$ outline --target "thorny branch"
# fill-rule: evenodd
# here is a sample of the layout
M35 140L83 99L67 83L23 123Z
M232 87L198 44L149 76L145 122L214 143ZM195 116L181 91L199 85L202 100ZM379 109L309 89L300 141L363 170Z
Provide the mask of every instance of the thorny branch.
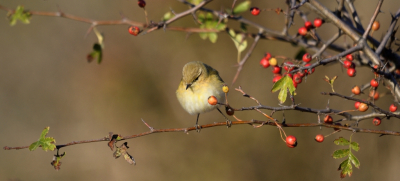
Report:
M383 0L379 1L375 11L366 30L363 27L351 0L339 0L338 10L339 15L334 13L321 4L316 0L303 0L296 5L296 0L287 0L287 9L285 15L285 26L282 32L278 32L246 19L241 16L226 13L210 9L203 7L212 0L204 0L196 6L184 0L179 1L190 6L189 10L177 14L172 18L165 22L153 23L155 22L145 23L130 20L124 17L120 20L100 21L76 16L60 12L51 12L29 11L30 15L61 17L85 23L91 24L91 28L101 25L132 25L147 28L147 33L160 29L198 33L203 32L221 32L219 30L181 27L166 27L171 23L185 16L192 15L197 11L203 11L212 13L221 19L229 19L244 23L259 30L258 34L247 33L248 37L254 38L254 42L246 54L239 63L237 73L232 81L236 80L245 63L249 58L260 39L283 41L305 47L315 52L313 58L320 57L323 52L328 48L340 52L333 56L329 56L307 67L301 67L290 72L292 73L335 62L346 55L358 51L362 51L372 64L383 65L385 60L393 63L397 68L400 67L400 56L389 49L385 47L388 41L393 35L395 27L400 15L400 8L395 14L386 34L381 42L368 35L371 29L372 24L376 18L380 10ZM320 15L325 19L332 23L339 29L338 33L326 42L317 38L317 40L311 40L304 38L300 38L296 35L288 35L288 29L293 21L293 17L297 13L304 16L300 9L301 6L306 6ZM357 122L365 119L379 116L400 118L399 113L393 113L383 110L371 102L358 99L334 93L321 93L324 95L336 96L346 99L356 101L363 102L375 109L375 112L358 116L354 116L348 112L329 108L323 109L316 109L300 106L293 104L289 106L272 107L263 105L256 99L250 96L240 89L244 96L251 98L257 102L257 106L237 108L235 111L241 111L256 110L262 113L260 109L271 110L274 112L288 110L298 111L318 114L336 114L343 117L339 122L344 120ZM240 120L232 122L232 125L251 125L257 129L265 125L283 127L319 127L336 128L349 131L363 133L373 133L383 135L391 135L400 136L400 132L381 130L364 129L347 125L319 123L280 123L268 121L256 120ZM400 100L400 90L395 78L392 74L393 70L389 71L389 68L376 72L384 76L384 81L394 95L396 100ZM191 131L197 130L196 127L164 129L155 129L146 124L150 131L123 137L122 140L130 139L148 135L155 133L174 132L182 132L187 133ZM358 45L348 49L346 47L333 44L339 37L345 35L349 37ZM58 148L79 144L106 141L110 141L109 136L92 140L75 141L65 144L57 145ZM202 129L220 126L226 126L226 121L202 125ZM5 150L29 148L29 146L17 147L10 147L4 146ZM13 13L16 11L0 5L0 9ZM342 16L351 19L355 25L350 24L343 19ZM367 42L371 43L378 48L374 52ZM350 11L348 12L344 4L345 1ZM384 59L379 58L381 54ZM253 126L254 124L258 124L260 126ZM315 37L319 37L317 33Z

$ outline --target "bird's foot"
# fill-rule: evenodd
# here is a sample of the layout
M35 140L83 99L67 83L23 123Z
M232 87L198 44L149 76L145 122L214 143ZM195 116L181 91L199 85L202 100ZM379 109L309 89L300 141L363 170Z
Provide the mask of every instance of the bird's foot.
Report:
M228 118L226 121L227 128L230 128L232 125L232 120L231 122Z
M201 129L202 129L200 125L196 124L195 127L197 132L200 133Z

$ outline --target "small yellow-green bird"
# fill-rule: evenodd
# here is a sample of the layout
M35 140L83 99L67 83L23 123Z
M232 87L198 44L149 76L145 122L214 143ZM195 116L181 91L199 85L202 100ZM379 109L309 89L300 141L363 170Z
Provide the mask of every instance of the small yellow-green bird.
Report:
M207 112L217 108L219 112L223 115L221 111L218 109L218 105L210 105L208 102L208 98L211 96L215 96L220 104L225 101L225 94L222 88L225 85L224 82L219 75L218 71L200 61L194 61L186 64L183 68L182 74L182 78L178 88L176 94L178 100L182 106L188 113L192 115L197 114L197 118L195 127L198 131L199 126L198 121L200 113ZM227 120L227 125L229 120L224 116Z

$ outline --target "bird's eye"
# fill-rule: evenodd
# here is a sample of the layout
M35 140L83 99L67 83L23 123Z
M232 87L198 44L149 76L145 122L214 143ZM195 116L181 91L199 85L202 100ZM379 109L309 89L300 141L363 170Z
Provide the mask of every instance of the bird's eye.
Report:
M196 82L199 78L201 76L199 76L195 78L193 82Z

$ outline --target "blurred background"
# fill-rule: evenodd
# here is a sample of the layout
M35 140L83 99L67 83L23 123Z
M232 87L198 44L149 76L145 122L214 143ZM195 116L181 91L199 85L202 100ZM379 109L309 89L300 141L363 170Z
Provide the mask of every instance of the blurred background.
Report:
M92 32L85 38L89 24L58 17L33 16L29 25L19 23L11 28L6 17L7 12L2 10L0 14L0 44L0 146L26 146L37 140L44 127L50 126L49 136L54 137L59 145L73 141L103 138L111 131L126 136L148 131L147 127L141 122L142 117L153 128L179 128L193 126L196 119L182 109L174 95L180 81L182 66L188 62L197 60L205 62L219 71L222 78L230 85L236 72L236 49L229 36L225 32L219 33L217 44L203 40L195 33L187 38L187 33L161 30L142 36L129 35L127 25L101 26L97 29L105 35L105 45L103 61L100 65L95 62L87 63L86 58L97 38ZM286 133L298 137L298 147L289 149L282 140L276 127L266 126L255 129L247 124L229 128L221 127L204 129L200 132L155 134L128 140L129 152L137 162L136 166L130 165L122 159L114 159L106 142L76 145L60 149L67 154L62 160L61 170L56 172L50 164L54 152L19 150L0 150L0 180L208 180L339 180L339 171L335 171L343 159L336 160L331 157L333 150L345 148L334 145L333 140L339 137L349 138L351 132L343 131L327 137L323 143L313 141L316 134L330 134L334 129L321 128L285 128ZM239 85L249 94L255 97L264 105L278 106L277 93L271 93L273 75L270 69L262 68L259 63L265 52L293 58L300 48L284 42L261 40L258 44L228 96L231 105L236 108L256 105L254 101L243 97L233 89ZM119 20L121 13L133 21L145 22L144 13L137 5L137 0L89 0L85 1L75 0L64 1L60 0L0 0L1 5L12 8L22 5L28 10L53 12L59 9L65 13L95 20ZM360 144L361 150L355 153L361 163L360 169L354 168L353 176L346 180L395 180L399 178L400 141L398 137L358 133L351 138ZM330 87L323 79L324 75L340 77L335 81L335 91L348 96L353 86L369 82L374 77L369 68L358 68L356 77L350 79L339 64L318 67L315 72L299 85L296 100L301 106L321 109L325 108L329 99L331 109L352 110L354 102L332 97L322 96L320 92L331 91ZM146 8L150 20L157 22L171 8L176 12L181 12L189 8L174 0L148 0ZM284 24L284 15L271 12L262 12L258 17L245 12L243 17L280 32ZM378 17L382 28L373 34L378 40L384 34L390 22L390 13L395 13L400 6L399 0L388 0L383 3L382 12ZM355 5L365 27L378 4L374 1L356 1ZM362 121L359 126L365 128L400 131L399 119L384 119L379 127L373 126L372 119ZM318 122L315 114L287 111L285 115L287 123L301 123ZM251 5L262 8L286 8L284 1L254 1ZM200 115L200 124L225 121L217 111ZM317 30L325 41L337 31L332 24L326 24ZM234 114L244 120L254 119L267 120L257 112L247 111ZM199 27L190 16L173 23L169 26L190 27ZM205 6L218 10L231 7L232 1L214 1ZM387 110L392 101L390 94L380 98L377 105ZM303 23L297 16L289 33L294 34ZM332 10L336 7L335 1L325 0L321 2ZM317 16L302 6L311 21ZM337 44L352 43L350 38L342 38ZM378 90L383 94L388 91L381 85ZM230 21L231 27L239 27L238 22ZM281 120L282 111L273 116ZM249 32L258 32L253 28L249 27ZM359 97L367 99L367 94Z

